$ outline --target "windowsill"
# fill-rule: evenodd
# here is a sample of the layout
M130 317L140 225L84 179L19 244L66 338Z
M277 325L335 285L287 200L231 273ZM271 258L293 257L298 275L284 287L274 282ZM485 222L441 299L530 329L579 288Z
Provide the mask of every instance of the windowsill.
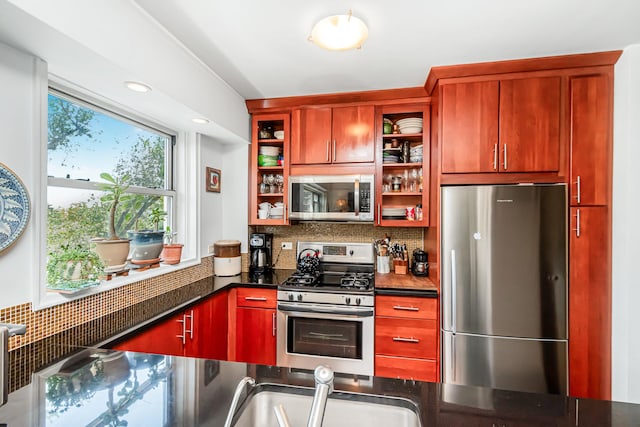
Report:
M101 280L100 284L72 294L64 294L53 291L48 291L47 296L40 306L32 308L35 311L80 299L131 284L139 282L143 280L152 278L201 264L201 259L191 258L193 259L182 260L179 264L171 265L160 264L160 267L147 270L140 272L130 271L128 276L115 276L110 280Z

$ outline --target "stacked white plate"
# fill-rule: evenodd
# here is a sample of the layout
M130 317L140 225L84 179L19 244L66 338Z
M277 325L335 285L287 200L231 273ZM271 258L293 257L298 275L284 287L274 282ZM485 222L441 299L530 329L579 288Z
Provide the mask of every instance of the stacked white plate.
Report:
M421 163L423 159L423 145L417 145L419 146L415 146L410 149L410 162L413 163Z
M413 134L422 132L423 119L419 117L411 117L413 118L408 118L397 120L396 124L398 125L401 134Z
M259 154L271 156L275 156L277 157L280 153L281 149L280 147L272 146L268 146L264 145L266 146L261 146L259 149Z
M401 208L383 207L382 210L382 217L385 219L404 219L406 215L406 213L405 208Z

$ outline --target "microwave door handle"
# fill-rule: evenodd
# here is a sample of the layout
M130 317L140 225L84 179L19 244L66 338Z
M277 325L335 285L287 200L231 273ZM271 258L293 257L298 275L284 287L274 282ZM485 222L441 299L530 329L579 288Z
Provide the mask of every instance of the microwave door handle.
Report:
M360 180L356 178L354 185L354 212L355 216L359 216L360 206Z

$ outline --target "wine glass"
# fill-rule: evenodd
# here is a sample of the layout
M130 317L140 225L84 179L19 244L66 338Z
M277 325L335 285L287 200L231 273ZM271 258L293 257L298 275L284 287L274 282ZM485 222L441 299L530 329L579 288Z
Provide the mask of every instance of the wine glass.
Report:
M417 191L418 187L418 179L419 175L418 174L418 170L414 168L411 172L412 183L411 184L411 191L413 192Z
M276 174L275 177L275 184L277 185L279 194L280 193L283 193L284 182L284 178L282 174Z

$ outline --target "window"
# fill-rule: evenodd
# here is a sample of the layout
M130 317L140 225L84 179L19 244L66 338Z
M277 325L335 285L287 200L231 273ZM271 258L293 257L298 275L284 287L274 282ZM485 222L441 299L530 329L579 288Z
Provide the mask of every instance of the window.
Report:
M115 211L114 220L116 235L126 238L129 230L162 230L173 225L175 217L175 195L172 176L174 137L167 133L50 88L48 96L47 179L47 287L59 289L69 289L96 283L100 273L91 262L76 266L67 262L73 256L96 257L91 239L108 236L111 201L104 185L110 179L124 180L128 185ZM78 275L84 276L80 281Z

